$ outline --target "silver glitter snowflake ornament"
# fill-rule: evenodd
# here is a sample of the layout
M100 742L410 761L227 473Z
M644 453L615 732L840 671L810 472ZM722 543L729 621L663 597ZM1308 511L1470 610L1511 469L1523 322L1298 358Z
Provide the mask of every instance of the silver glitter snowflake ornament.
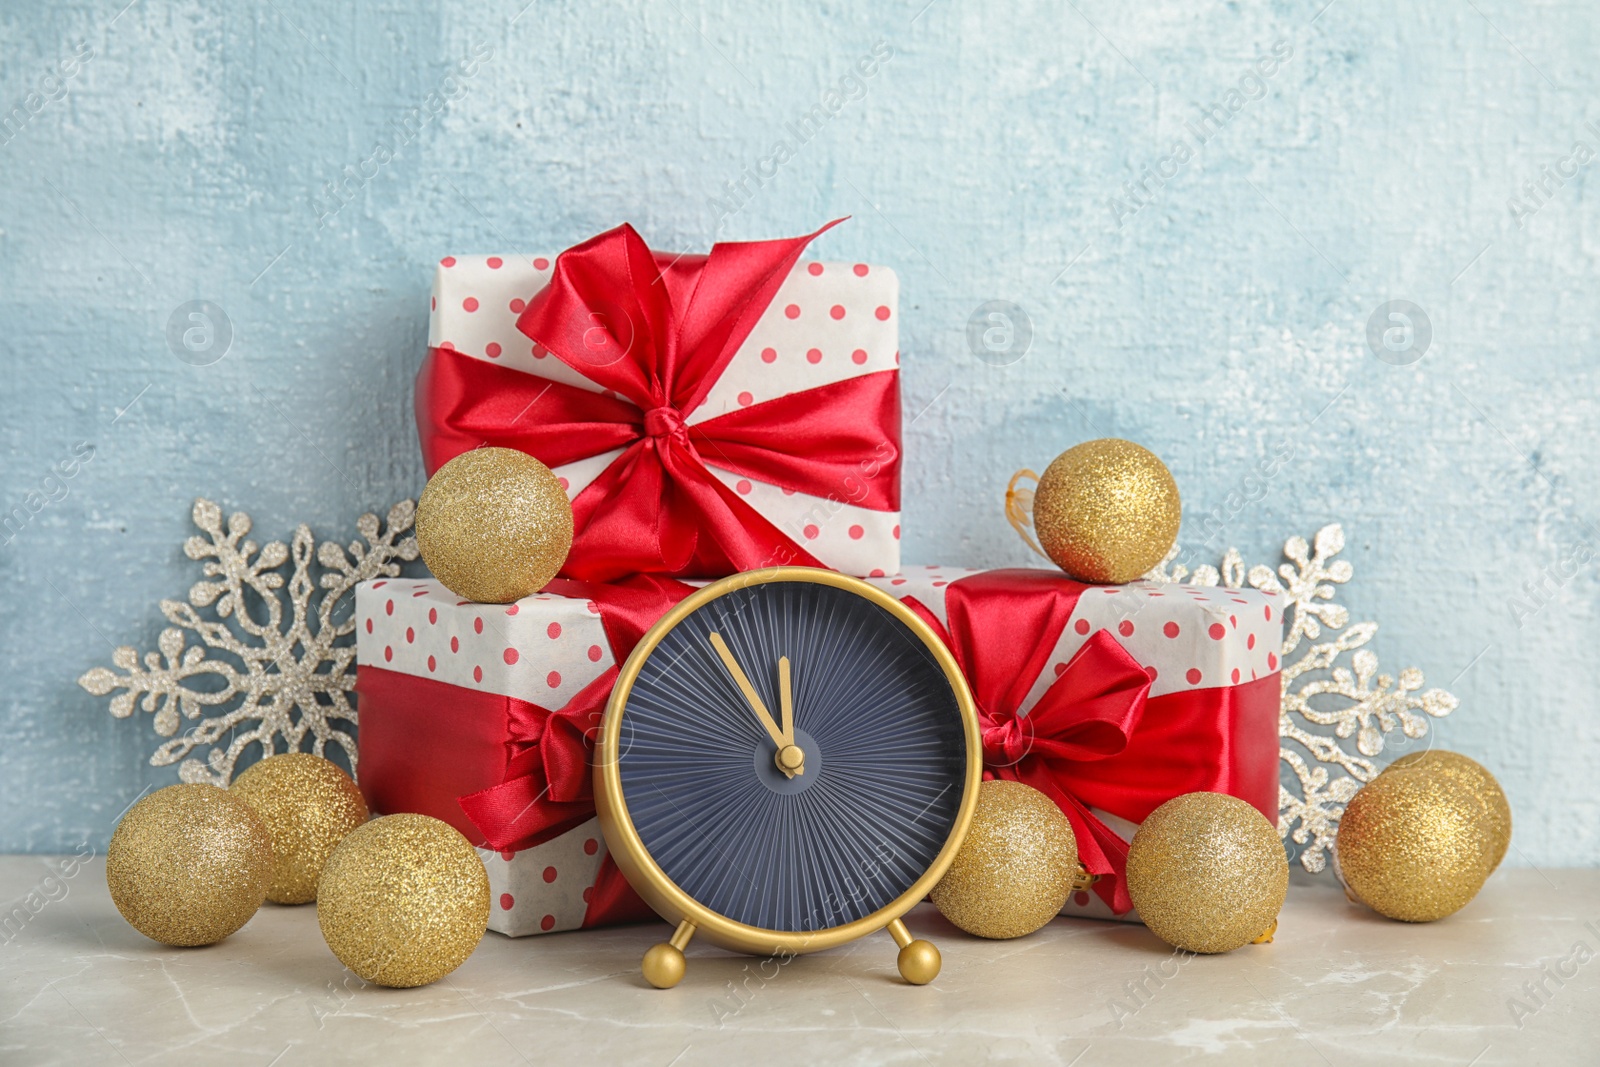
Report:
M1286 595L1289 624L1282 648L1281 760L1294 776L1296 790L1280 782L1279 834L1300 846L1299 860L1309 872L1324 870L1347 801L1381 769L1372 760L1383 752L1386 736L1398 729L1406 738L1417 739L1429 732L1429 718L1445 717L1459 705L1456 697L1438 687L1423 691L1423 672L1408 667L1396 676L1378 672L1378 657L1366 647L1378 630L1377 622L1349 623L1348 609L1334 601L1338 587L1351 579L1354 569L1348 561L1332 559L1346 546L1342 527L1334 523L1319 530L1309 546L1303 537L1290 537L1283 551L1289 561L1276 570L1259 565L1246 570L1239 553L1230 547L1219 569L1203 564L1190 573L1183 565L1169 567L1178 549L1145 577L1154 581L1240 588L1245 585ZM1305 641L1317 642L1325 634L1332 639L1310 644L1299 658L1289 662ZM1347 666L1339 659L1352 652Z
M310 737L310 751L321 756L330 744L343 750L353 771L357 761L354 737L338 724L356 725L357 715L347 695L355 686L354 617L336 619L345 598L361 581L400 574L398 560L411 561L419 556L415 537L396 538L412 529L414 502L405 500L391 508L382 527L374 514L363 515L355 524L364 541L317 543L306 524L297 526L291 543L240 541L251 531L251 518L242 512L231 514L224 529L220 507L200 498L193 507L193 521L208 537L190 536L183 547L190 560L204 561L204 579L191 586L187 602L163 599L160 610L172 625L161 633L155 650L142 658L133 647L118 647L111 660L123 673L94 667L77 681L96 697L124 690L111 698L110 713L124 719L137 709L152 713L156 734L170 739L150 757L153 767L179 762L181 780L227 786L239 757L252 745L259 745L264 756L275 752L280 738L287 751L301 751ZM186 630L201 642L186 647ZM208 747L204 761L190 754ZM293 560L287 580L282 568ZM313 563L321 566L314 584Z

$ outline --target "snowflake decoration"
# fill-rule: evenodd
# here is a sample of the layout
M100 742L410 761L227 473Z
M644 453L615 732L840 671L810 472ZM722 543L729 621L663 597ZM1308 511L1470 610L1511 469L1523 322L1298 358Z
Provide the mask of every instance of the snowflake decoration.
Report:
M1366 647L1378 630L1377 622L1350 623L1347 608L1333 601L1338 589L1354 575L1349 561L1332 559L1346 546L1342 526L1332 523L1317 532L1310 547L1301 536L1290 537L1283 551L1289 561L1276 570L1260 565L1245 570L1240 554L1230 547L1219 569L1202 564L1191 573L1182 565L1167 567L1178 554L1177 547L1146 579L1241 589L1245 584L1287 596L1289 625L1282 649L1281 758L1298 784L1298 793L1280 783L1279 833L1302 847L1298 858L1307 871L1322 872L1348 800L1380 770L1372 759L1382 753L1386 735L1398 729L1408 739L1426 736L1430 717L1445 717L1459 705L1455 696L1439 688L1423 690L1424 676L1417 668L1407 668L1395 676L1378 672L1378 657ZM1326 631L1331 640L1310 644L1296 661L1289 660L1304 642L1316 642ZM1352 653L1348 666L1338 662L1346 652Z
M152 713L156 734L170 739L151 756L151 766L167 766L181 759L181 781L228 785L240 755L253 743L271 755L280 736L288 751L299 751L309 733L312 752L321 756L330 743L343 750L353 771L357 761L354 737L337 723L357 724L357 714L347 695L354 687L354 618L334 621L342 598L363 580L400 574L399 561L418 557L416 538L395 539L413 527L415 504L407 499L389 509L384 530L374 514L363 515L355 525L366 542L352 541L347 550L335 542L316 543L308 525L297 526L290 546L276 540L260 547L245 538L252 522L242 511L229 516L224 530L221 509L212 501L197 499L192 520L209 537L189 536L183 550L190 560L203 561L205 578L190 587L188 601L162 600L161 611L171 624L142 662L134 647L118 647L111 659L125 674L94 667L77 682L96 697L124 690L111 698L110 713L124 719L138 709ZM320 567L321 596L314 606L313 559ZM292 559L285 604L283 565ZM204 760L190 756L196 749L210 746ZM208 658L208 649L228 655L231 660ZM202 642L186 647L186 630ZM195 724L176 737L185 719Z

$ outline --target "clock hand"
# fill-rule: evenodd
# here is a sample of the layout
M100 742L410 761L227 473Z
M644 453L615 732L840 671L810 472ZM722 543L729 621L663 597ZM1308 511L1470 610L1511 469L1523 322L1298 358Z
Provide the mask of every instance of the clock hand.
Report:
M774 742L781 747L787 743L787 739L733 656L727 645L719 633L713 632L709 635L710 642L747 702Z
M776 765L786 776L791 778L797 775L803 767L803 753L791 743L790 739L773 719L769 711L719 633L713 632L709 634L710 642L747 702L777 747ZM786 763L783 758L786 753L790 757Z
M794 743L794 720L790 660L785 655L778 660L780 689L781 729L787 743L780 745L776 760L779 768L791 777L804 774L804 752Z

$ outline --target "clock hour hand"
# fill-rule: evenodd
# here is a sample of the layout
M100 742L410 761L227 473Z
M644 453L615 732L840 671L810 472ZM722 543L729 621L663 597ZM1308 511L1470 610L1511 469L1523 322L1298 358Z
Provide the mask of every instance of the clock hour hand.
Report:
M792 778L803 770L803 754L792 742L792 735L787 734L776 722L719 633L713 632L709 634L709 641L752 710L778 748L777 765L785 775ZM783 680L787 678L786 659L780 669ZM789 760L785 761L782 756L789 753Z

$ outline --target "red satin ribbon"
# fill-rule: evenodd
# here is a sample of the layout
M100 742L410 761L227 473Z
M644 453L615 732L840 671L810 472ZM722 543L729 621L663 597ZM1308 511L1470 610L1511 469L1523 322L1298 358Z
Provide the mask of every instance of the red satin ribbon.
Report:
M644 570L678 576L714 576L780 564L820 566L817 560L710 472L708 465L808 495L878 510L899 508L899 404L896 371L862 375L771 400L688 425L809 242L841 219L808 236L774 241L716 244L708 255L670 258L652 253L631 226L624 225L577 245L558 257L551 283L532 298L517 325L555 357L613 395L581 389L440 349L431 351L418 377L416 409L425 465L430 474L449 459L486 443L523 450L554 467L621 448L621 454L573 501L576 535L563 575L599 583Z
M556 710L519 699L460 687L362 664L356 686L366 714L360 735L361 785L372 807L383 812L414 811L444 819L482 846L508 852L524 850L556 837L593 817L595 811L589 758L618 669L615 665ZM671 580L642 576L617 585L603 586L567 580L552 581L548 593L596 603L617 663L624 661L647 629L692 588ZM647 917L650 912L628 886L608 854L592 889L584 922L588 926Z
M1026 715L1019 714L1023 700L1043 671L1086 586L1046 570L988 571L955 581L946 590L948 629L911 597L906 601L941 632L968 680L979 711L986 777L1021 781L1051 796L1074 826L1081 863L1100 878L1093 889L1119 915L1132 907L1124 882L1128 844L1090 811L1091 806L1137 823L1163 802L1187 791L1219 791L1242 797L1276 824L1278 677L1274 675L1232 688L1183 691L1152 699L1147 695L1154 672L1138 664L1106 630L1094 633Z

